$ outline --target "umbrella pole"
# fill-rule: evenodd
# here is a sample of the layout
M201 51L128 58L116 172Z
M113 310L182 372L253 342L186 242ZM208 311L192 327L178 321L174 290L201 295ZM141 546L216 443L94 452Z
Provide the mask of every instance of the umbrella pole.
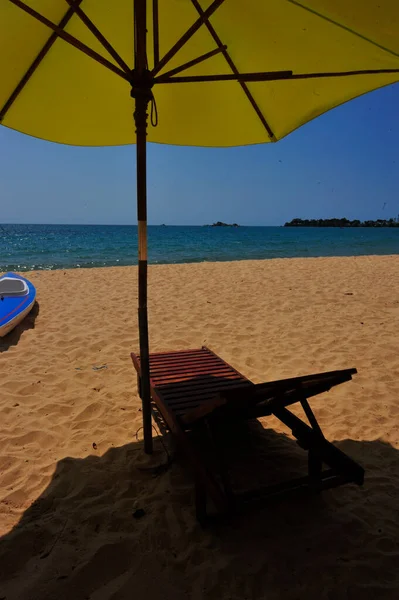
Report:
M136 130L137 199L138 235L138 314L141 372L141 389L144 441L144 449L146 454L151 454L153 450L152 431L151 399L149 369L149 347L147 301L147 169L146 165L147 153L146 142L147 130L148 104L152 97L151 86L148 76L146 49L146 0L134 0L135 50L135 66L132 84L132 96L135 100L135 110L134 115Z

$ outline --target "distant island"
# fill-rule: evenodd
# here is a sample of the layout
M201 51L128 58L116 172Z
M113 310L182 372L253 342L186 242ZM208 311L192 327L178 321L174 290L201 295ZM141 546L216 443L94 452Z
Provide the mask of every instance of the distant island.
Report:
M388 220L385 219L369 220L363 222L359 220L349 220L345 218L317 219L302 219L296 218L291 221L284 224L284 227L338 227L342 228L347 227L372 227L376 228L387 227L399 227L399 216L397 219L391 218Z
M215 223L214 223L211 225L207 225L205 226L218 227L238 227L240 226L236 223L230 224L219 221Z

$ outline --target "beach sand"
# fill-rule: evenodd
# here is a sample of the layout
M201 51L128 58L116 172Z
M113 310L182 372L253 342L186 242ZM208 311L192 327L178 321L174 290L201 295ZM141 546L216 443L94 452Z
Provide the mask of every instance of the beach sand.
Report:
M236 520L232 525L202 530L195 521L191 478L179 460L162 474L144 470L140 406L129 352L138 349L136 267L39 272L26 274L37 287L38 306L21 327L0 342L0 598L8 600L149 600L340 599L397 599L399 583L399 351L399 256L293 259L151 266L149 288L150 342L152 351L208 346L255 382L356 366L354 379L310 401L326 436L366 468L365 487L347 486L326 492L320 497L292 499ZM276 419L263 419L256 427L260 452L265 460L262 478L277 467L283 474L302 452ZM132 516L138 507L146 512L140 520ZM165 450L156 439L157 456L162 458Z

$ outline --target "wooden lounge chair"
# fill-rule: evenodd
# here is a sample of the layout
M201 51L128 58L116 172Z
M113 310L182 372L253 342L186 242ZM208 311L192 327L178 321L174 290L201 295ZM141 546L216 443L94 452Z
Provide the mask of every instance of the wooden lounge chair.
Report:
M365 476L363 468L325 439L308 402L308 398L329 390L334 386L350 380L357 369L348 369L300 377L256 385L206 347L198 349L150 354L150 379L152 402L188 460L195 476L197 519L204 524L207 518L207 499L211 498L218 512L229 513L240 510L252 500L263 501L297 491L319 491L352 482L361 485ZM225 423L261 417L273 414L289 428L300 446L308 451L308 476L238 495L233 494L218 442L218 432ZM212 466L207 462L204 455L193 440L195 433L212 444ZM310 425L292 413L287 407L300 402ZM138 375L138 388L140 394L140 357L132 353L131 357ZM323 470L323 462L328 468Z

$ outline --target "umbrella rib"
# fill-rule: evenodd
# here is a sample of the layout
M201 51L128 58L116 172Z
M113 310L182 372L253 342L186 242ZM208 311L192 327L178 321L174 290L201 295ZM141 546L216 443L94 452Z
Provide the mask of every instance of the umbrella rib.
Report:
M210 6L204 11L202 13L192 26L189 28L164 56L153 69L152 74L154 76L159 72L192 37L203 24L207 22L211 15L220 7L224 0L214 0Z
M269 137L272 141L276 141L276 138L271 128L253 95L244 81L239 81L242 89L250 103L267 132ZM227 63L235 75L239 75L239 72L235 64L216 31L207 18L205 24L212 37L219 48L225 48L222 52ZM199 0L192 0L192 3L199 14L202 15L204 12L198 1Z
M158 83L186 83L209 82L231 81L246 82L260 82L282 80L292 79L293 75L292 71L276 71L272 72L267 72L228 74L202 75L172 77L164 78L162 75L154 80Z
M298 7L303 9L335 26L340 28L347 32L384 51L394 56L398 57L399 55L398 53L370 39L364 35L347 26L336 21L329 17L318 12L317 11L306 6L297 0L287 0L292 4Z
M101 44L108 52L111 56L127 74L130 74L131 69L118 53L116 51L110 43L94 24L91 20L86 14L80 7L75 7L75 12L76 14ZM75 0L65 0L72 8L74 6Z
M176 74L186 70L216 55L221 53L225 49L228 47L224 46L220 47L222 48L217 48L214 50L200 56L182 65L162 74L159 78L155 78L155 82L171 77Z
M48 39L17 85L12 92L0 111L0 122L2 121L18 97L49 51L59 36L54 31ZM74 14L76 9L83 0L75 0L75 2L72 1L69 8L57 26L61 29L64 29Z
M126 80L130 81L130 74L128 74L83 43L73 36L67 33L57 25L30 7L20 0L9 0L9 1L34 18L51 29L62 39L88 56Z
M154 69L158 64L160 59L159 36L159 17L158 4L158 0L153 0L153 41L154 63Z
M258 82L307 79L326 78L366 75L390 74L399 73L399 69L371 69L369 70L364 70L336 72L301 73L295 74L291 71L259 72L255 73L224 74L172 77L164 79L163 76L156 78L156 83L191 83L204 82L227 81L252 82Z
M399 73L399 68L397 69L376 69L360 70L337 72L323 72L313 73L293 74L290 79L300 79L323 78L327 78L364 75L385 74L390 74Z

